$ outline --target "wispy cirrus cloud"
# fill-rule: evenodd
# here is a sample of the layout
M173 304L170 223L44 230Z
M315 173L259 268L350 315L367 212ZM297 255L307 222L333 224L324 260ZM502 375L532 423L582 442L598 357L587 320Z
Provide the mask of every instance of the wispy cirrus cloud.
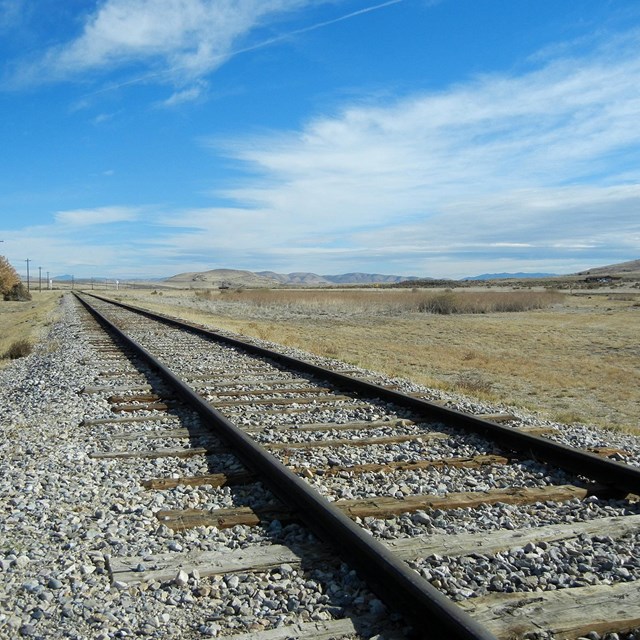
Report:
M140 75L134 80L124 80L123 84L142 81L165 83L183 86L196 81L217 68L227 60L237 43L254 29L279 16L307 5L312 0L146 0L106 0L97 5L94 11L88 12L79 35L73 39L50 48L36 60L18 65L14 81L31 84L65 80L82 77L88 73L107 72L124 68L135 69ZM7 7L6 15L15 3L10 0L3 0Z
M105 0L88 13L80 33L76 38L52 47L34 60L16 62L9 83L20 86L56 82L86 77L90 74L128 71L130 75L113 78L98 93L142 83L171 85L177 90L161 105L168 107L199 99L207 88L206 77L235 56L278 44L294 37L400 3L405 0L389 0L365 6L333 18L252 41L251 37L256 31L293 15L305 8L326 4L339 4L345 0ZM0 0L0 17L13 15L22 0Z
M347 104L338 112L313 118L298 129L229 140L206 140L213 153L226 155L248 170L231 188L210 195L226 204L197 208L109 207L58 213L55 232L59 236L93 226L87 241L105 245L102 222L144 221L150 233L131 236L128 242L156 274L170 274L179 260L179 271L228 266L257 269L314 270L324 273L365 270L436 276L460 277L487 270L486 264L496 264L495 271L575 271L591 266L636 258L640 242L640 129L637 125L640 102L640 34L633 30L616 39L572 54L566 47L558 57L546 56L527 72L481 76L434 93L418 93L394 100ZM129 249L119 266L121 276L134 269ZM110 241L111 255L123 255L116 236Z
M98 225L107 225L119 222L131 222L139 219L143 209L142 207L120 206L106 206L89 209L81 209L62 211L55 213L55 221L60 224L78 227L84 227Z
M514 259L525 256L528 247L535 246L540 256L569 251L572 262L580 252L609 245L612 256L633 250L640 240L640 163L640 131L636 123L640 105L640 34L632 31L585 54L545 61L544 65L523 74L484 76L437 93L414 95L389 104L351 105L334 115L315 118L300 130L225 142L210 140L210 146L246 163L254 177L222 194L255 214L256 225L264 224L262 238L269 238L285 253L293 246L313 247L319 252L347 246L352 250L402 255L402 247L413 247L410 260L427 268L440 243L451 261L477 252L489 257L498 246L507 247ZM211 229L216 225L216 214L211 214Z

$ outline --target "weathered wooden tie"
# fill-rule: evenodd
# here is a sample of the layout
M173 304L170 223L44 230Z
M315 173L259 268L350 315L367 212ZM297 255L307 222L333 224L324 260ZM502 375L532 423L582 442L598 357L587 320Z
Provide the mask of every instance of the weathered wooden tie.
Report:
M265 448L272 450L289 450L296 449L337 447L348 446L362 446L394 444L413 441L420 442L424 441L449 438L449 435L439 432L432 432L430 433L424 433L407 435L352 439L337 439L301 442L273 443L264 444Z
M381 428L394 428L415 425L413 421L406 419L394 419L387 420L363 421L340 423L331 422L329 423L314 423L295 425L270 425L267 427L249 427L243 430L251 434L260 433L266 430L285 431L293 432L302 431L314 431L367 430Z
M372 472L383 472L408 471L433 467L446 467L444 466L475 468L487 465L500 464L508 464L508 459L502 456L488 455L481 455L476 457L466 458L452 458L409 462L401 461L382 464L368 464L349 466L308 467L296 467L291 470L306 477L312 477L316 475L338 475L342 473L353 474ZM243 472L224 473L172 478L167 477L143 480L142 485L150 489L166 489L184 485L189 486L195 486L210 485L214 486L235 485L252 482L256 479L255 475L247 471Z
M493 555L499 552L526 547L528 543L537 544L542 542L551 543L560 542L578 538L583 535L590 536L608 536L614 538L620 538L637 531L640 526L640 515L632 516L616 516L575 523L549 525L512 530L500 530L469 534L432 534L383 542L387 547L406 560L433 555L456 557L477 554Z
M192 387L197 388L204 386L209 386L217 388L225 387L246 386L254 384L276 386L290 384L308 384L309 380L306 378L297 378L285 377L283 374L283 377L267 379L261 378L249 378L243 377L218 379L209 381L205 380L191 385Z
M637 582L624 582L619 584L581 587L539 592L498 594L465 600L458 604L476 620L487 628L501 640L523 637L525 633L537 630L549 631L556 640L573 640L592 631L600 633L625 632L640 627L640 590Z
M140 403L148 403L160 401L160 396L154 393L141 394L113 395L107 398L108 402L119 405L139 402Z
M280 398L258 399L219 401L214 400L209 403L216 408L222 408L248 406L273 405L300 405L307 404L316 405L331 404L335 402L344 402L352 400L351 396L339 395L332 395L330 396L307 397L291 398Z
M224 447L217 446L209 448L201 447L170 449L160 449L154 450L132 451L93 452L89 454L89 458L100 459L128 459L132 458L153 459L168 457L177 457L181 458L192 457L198 455L205 455L215 453L219 453Z
M332 390L327 387L312 387L308 386L290 387L281 387L266 389L242 390L222 390L218 391L208 390L204 393L208 397L230 397L253 396L260 396L289 393L294 394L317 395L326 394Z
M84 419L81 424L83 426L94 426L110 424L120 424L142 422L157 422L163 424L167 424L167 422L172 421L178 423L178 418L166 413L159 415L131 416L121 416L104 418L90 419Z
M263 415L268 415L307 414L317 413L319 411L326 411L326 407L322 404L308 404L303 406L293 407L271 408L267 409L260 407L253 408L249 407L238 407L236 411L234 407L225 408L225 414L236 414L240 412L244 415L252 415L256 414ZM353 403L347 403L339 405L339 408L346 411L364 409L371 409L371 405L364 402L355 402Z
M249 427L243 430L251 434L260 434L266 430L291 433L300 432L317 431L366 430L381 428L391 428L413 425L413 421L399 419L388 421L357 422L347 423L321 423L294 425L270 425L266 427ZM190 429L182 428L138 431L124 434L117 434L103 439L134 441L140 438L167 438L184 439L192 437L205 437L216 433L213 429ZM117 421L122 422L133 421L133 418L118 418ZM116 421L112 418L107 421Z
M429 460L407 461L395 461L384 463L371 463L349 466L309 467L299 467L293 470L309 478L319 474L325 476L347 474L380 473L404 472L432 468L452 467L457 468L477 468L492 465L505 465L509 463L509 459L503 456L493 455L479 455L471 457L454 457Z
M603 488L585 488L572 485L562 485L536 488L514 488L494 490L486 492L472 492L452 493L442 496L426 494L404 496L402 499L385 497L345 500L340 500L332 503L347 515L353 518L375 517L381 518L428 509L450 510L460 508L476 507L483 504L528 504L547 501L565 501L584 498ZM172 529L179 530L199 526L216 526L220 528L242 524L254 527L265 517L273 515L262 510L258 513L247 506L229 509L219 509L211 511L197 510L170 510L157 512L158 519ZM295 516L285 506L279 507L277 520L290 519Z
M140 557L111 558L110 567L112 579L131 584L147 581L163 582L172 580L180 570L190 573L197 569L201 577L233 573L262 572L283 564L301 565L302 561L314 562L333 555L325 545L304 546L295 551L285 546L275 544L234 550L189 552L184 554L169 553ZM571 524L543 526L511 531L493 531L475 534L443 535L425 535L391 541L383 540L384 545L404 560L408 561L433 555L455 557L480 553L491 555L505 550L522 548L528 544L563 542L583 536L605 535L618 538L635 531L640 523L640 516L618 516L598 520Z
M175 478L161 478L147 479L142 481L142 485L149 489L163 490L173 488L179 486L196 486L211 485L212 487L231 486L246 484L256 481L257 478L255 474L249 471L240 471L236 472L232 472Z
M139 385L115 386L102 385L100 386L85 386L80 392L84 394L90 394L107 392L118 393L125 393L129 391L150 391L153 387L149 384L141 384Z
M155 402L150 403L130 404L116 405L111 408L114 413L124 413L144 410L145 411L157 411L161 412L168 411L170 405L164 402Z

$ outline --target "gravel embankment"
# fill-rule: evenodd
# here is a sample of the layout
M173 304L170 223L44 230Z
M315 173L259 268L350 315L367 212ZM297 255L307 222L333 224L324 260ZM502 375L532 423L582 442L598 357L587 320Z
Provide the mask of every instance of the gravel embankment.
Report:
M176 574L172 581L131 587L109 581L109 558L202 550L222 552L257 544L281 543L294 547L310 543L309 533L297 525L282 526L276 521L269 528L237 526L227 531L211 527L176 533L159 524L154 512L165 508L223 507L264 502L272 497L257 483L246 489L181 487L165 492L148 492L141 487L140 479L174 474L187 475L210 472L212 466L230 470L239 467L231 455L135 461L90 459L89 453L104 449L104 438L133 427L81 426L84 417L101 418L111 414L104 394L81 394L82 387L96 385L100 357L85 341L86 335L71 299L64 300L62 318L30 357L14 362L0 373L0 408L2 474L0 478L0 637L106 639L139 636L162 638L203 638L252 631L299 622L328 620L345 614L345 608L380 619L386 610L347 566L337 562L306 571L285 564L267 573L206 578ZM149 428L149 423L140 423L134 430Z

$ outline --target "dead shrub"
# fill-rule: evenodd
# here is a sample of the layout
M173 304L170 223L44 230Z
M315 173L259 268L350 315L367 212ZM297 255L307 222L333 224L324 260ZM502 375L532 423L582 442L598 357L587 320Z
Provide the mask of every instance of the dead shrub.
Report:
M422 312L438 314L477 314L507 312L519 312L545 308L563 300L563 295L555 291L534 292L530 291L484 292L446 292L432 295L422 300L417 309Z
M5 353L3 357L6 359L16 359L27 356L32 352L33 346L28 340L24 339L20 339L13 342Z
M488 394L492 388L491 382L485 378L480 373L473 371L460 373L455 383L456 387L465 391L478 394Z
M3 297L5 301L28 301L32 299L32 297L30 293L22 283L23 282L18 282L5 292Z
M421 312L445 315L456 313L461 313L460 300L457 300L452 293L445 293L432 296L420 302L417 309Z

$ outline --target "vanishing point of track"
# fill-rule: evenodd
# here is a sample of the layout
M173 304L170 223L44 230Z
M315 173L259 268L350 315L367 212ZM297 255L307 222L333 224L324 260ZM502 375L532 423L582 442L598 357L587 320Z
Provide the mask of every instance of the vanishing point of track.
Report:
M626 500L634 506L634 494L640 494L640 469L608 459L604 455L575 449L527 431L498 423L500 416L481 417L459 412L347 373L329 369L191 325L112 302L83 296L78 298L112 336L159 374L169 394L198 413L203 424L214 431L246 466L245 481L261 480L278 498L286 511L305 523L321 541L334 549L390 608L403 614L418 636L433 638L487 639L496 637L489 626L450 600L391 549L356 524L362 516L445 507L446 495L438 500L434 496L408 495L379 496L368 500L328 500L307 480L318 471L300 459L299 452L313 442L293 439L279 445L262 446L259 442L260 415L283 415L283 425L288 411L311 412L333 404L347 408L368 405L374 408L364 422L409 428L406 436L393 432L397 441L435 441L454 433L456 438L470 437L487 441L489 453L470 459L395 460L351 467L352 472L426 469L439 465L479 467L528 460L548 466L555 473L572 478L572 482L536 488L509 487L492 495L455 495L462 506L495 502L525 503L535 500L568 500L597 496ZM232 349L255 363L249 375L235 376L232 371L207 371L205 354L208 349ZM299 427L297 432L314 434L320 447L347 446L357 441L324 440L327 429L364 428L346 420L344 426L321 419ZM194 372L175 365L185 344L197 342L205 365ZM170 526L206 524L211 514L184 513L171 522L175 514L165 515ZM385 438L363 439L360 444L382 445ZM331 477L331 467L316 475ZM202 381L209 378L209 385L202 391ZM261 428L274 429L273 420ZM631 613L626 627L634 627ZM635 516L628 516L627 528Z

